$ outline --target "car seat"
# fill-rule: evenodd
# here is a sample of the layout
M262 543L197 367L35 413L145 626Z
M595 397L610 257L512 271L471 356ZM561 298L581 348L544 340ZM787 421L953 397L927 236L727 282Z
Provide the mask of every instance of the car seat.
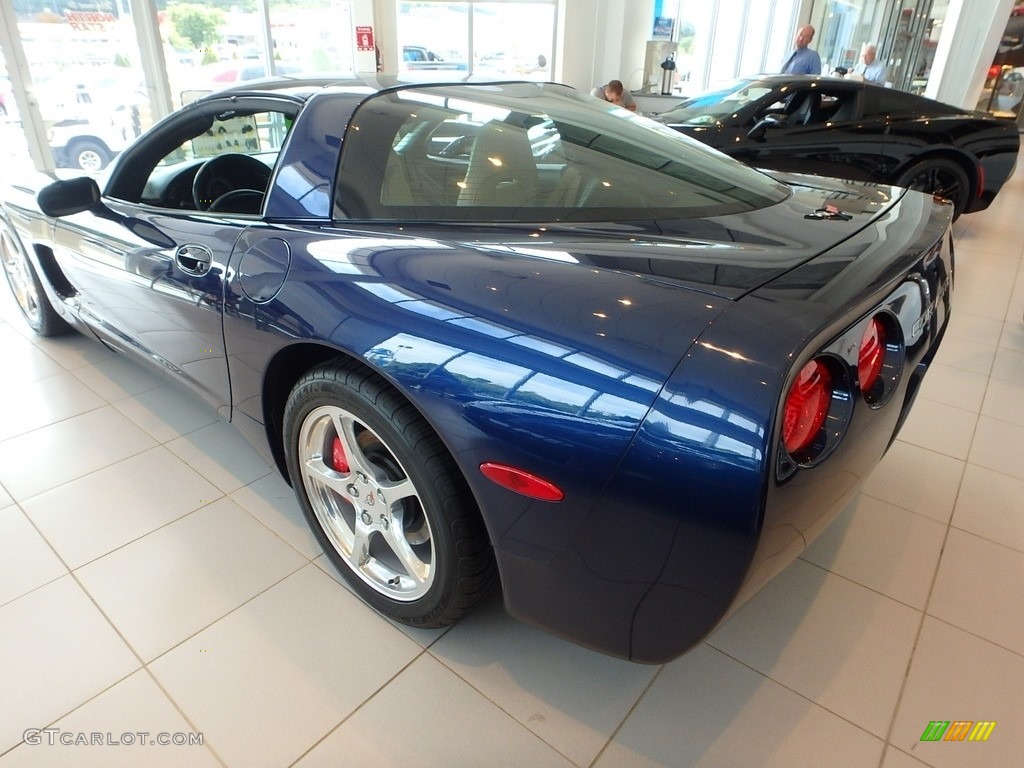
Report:
M522 206L537 196L538 178L536 163L531 150L527 132L522 128L498 122L490 122L481 128L470 154L468 169L458 199L458 206Z

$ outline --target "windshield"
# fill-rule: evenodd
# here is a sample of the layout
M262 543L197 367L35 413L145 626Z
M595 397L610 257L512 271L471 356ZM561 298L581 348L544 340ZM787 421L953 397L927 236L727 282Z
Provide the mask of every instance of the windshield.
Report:
M606 221L724 215L766 207L789 196L787 186L663 125L561 85L524 83L486 86L448 85L385 92L369 99L357 111L346 134L337 188L336 214L337 218L408 219L439 221Z
M702 94L684 101L670 110L659 114L659 118L670 125L687 124L691 125L712 124L729 117L745 107L759 100L773 89L762 82L738 81L723 89Z

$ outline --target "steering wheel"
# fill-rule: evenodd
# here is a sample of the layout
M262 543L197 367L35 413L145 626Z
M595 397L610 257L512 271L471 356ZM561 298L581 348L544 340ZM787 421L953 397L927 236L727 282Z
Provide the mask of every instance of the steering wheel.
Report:
M263 162L249 155L234 153L230 153L211 158L202 165L194 178L192 188L194 202L198 210L209 210L216 199L234 190L244 189L265 192L270 180L271 170Z

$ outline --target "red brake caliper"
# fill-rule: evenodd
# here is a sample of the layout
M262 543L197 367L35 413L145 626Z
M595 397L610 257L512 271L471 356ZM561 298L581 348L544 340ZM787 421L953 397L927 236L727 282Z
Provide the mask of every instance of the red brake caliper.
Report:
M350 471L348 462L344 447L339 437L334 437L332 445L332 461L333 467L336 471L346 473Z

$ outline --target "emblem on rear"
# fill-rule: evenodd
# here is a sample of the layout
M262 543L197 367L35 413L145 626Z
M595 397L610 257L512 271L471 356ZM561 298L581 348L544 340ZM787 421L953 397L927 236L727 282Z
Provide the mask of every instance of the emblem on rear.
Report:
M825 219L846 221L853 218L852 214L847 213L840 211L835 205L827 204L804 216L805 219Z

